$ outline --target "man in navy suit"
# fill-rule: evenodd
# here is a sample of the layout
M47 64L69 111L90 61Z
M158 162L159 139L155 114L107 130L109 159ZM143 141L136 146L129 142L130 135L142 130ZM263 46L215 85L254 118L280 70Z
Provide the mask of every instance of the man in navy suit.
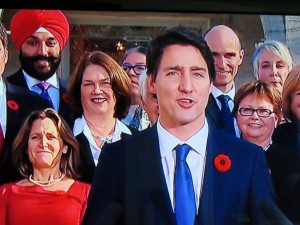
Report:
M266 162L264 151L260 147L236 138L226 132L220 131L208 123L205 116L205 110L215 73L213 57L204 39L196 33L185 27L175 27L156 37L150 42L147 57L147 74L151 77L150 84L151 89L157 96L159 107L159 118L156 124L152 127L128 138L111 144L104 149L100 156L89 197L87 208L83 221L83 225L106 225L111 224L142 225L192 225L196 224L203 225L268 224L291 224L278 208L275 202L273 188Z
M6 64L8 60L8 51L7 47L8 43L7 37L6 30L2 23L0 23L0 106L1 110L0 117L0 184L10 181L14 180L18 174L16 169L12 168L11 161L11 151L12 143L22 124L26 117L32 110L50 107L49 103L39 95L35 93L28 92L23 89L16 86L12 85L5 81L5 78L2 77Z
M13 17L10 24L12 41L20 53L19 57L21 65L21 68L15 73L7 77L7 81L15 85L40 94L49 101L53 108L61 114L71 127L73 125L70 117L71 111L66 98L66 81L59 77L56 71L60 64L61 60L61 53L65 46L69 38L69 23L64 13L59 10L19 10Z
M240 132L234 118L231 114L234 106L235 86L234 80L238 72L238 68L242 63L244 55L244 51L239 36L230 27L223 25L216 25L208 30L205 34L204 37L214 57L215 63L216 76L214 81L206 110L206 115L211 124L228 132L240 138ZM224 118L224 114L226 114L226 110L221 108L223 108L221 96L226 96L228 99L228 107L229 119Z

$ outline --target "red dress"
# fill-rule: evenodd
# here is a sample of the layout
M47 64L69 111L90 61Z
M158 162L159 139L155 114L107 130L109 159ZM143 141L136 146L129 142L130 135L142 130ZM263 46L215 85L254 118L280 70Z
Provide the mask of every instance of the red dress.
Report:
M84 212L85 212L90 185L76 180L71 186L67 192L63 191L48 191L41 187L36 185L32 186L19 186L14 183L5 184L0 187L0 225L32 225L36 224L43 225L80 225Z

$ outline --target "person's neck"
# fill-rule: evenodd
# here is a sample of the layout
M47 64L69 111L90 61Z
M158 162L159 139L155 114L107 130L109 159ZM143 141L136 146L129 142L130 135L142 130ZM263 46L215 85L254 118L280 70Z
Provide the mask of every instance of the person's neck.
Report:
M227 93L231 91L233 87L233 83L229 83L231 84L227 84L222 86L214 86L224 93Z
M131 105L137 105L141 106L141 98L136 96L132 96L131 99Z
M160 117L160 122L163 127L169 132L173 135L175 136L182 141L186 141L187 140L194 135L200 130L203 128L204 124L204 117L200 117L196 120L186 124L179 124L181 123L175 124L168 124L168 120L164 120L164 117Z
M249 140L248 141L260 146L265 150L267 150L270 146L270 145L272 142L271 137L267 138L266 138L262 140L255 138L251 139L253 138L251 138L245 140Z
M62 172L60 171L58 166L57 166L53 168L46 168L40 169L34 168L33 171L32 178L35 180L43 181L47 181L55 179L57 179L62 176Z
M104 116L103 114L103 117L97 116L97 117L89 115L90 114L84 114L84 117L93 135L102 136L107 136L114 132L114 130L116 122L116 118L115 118L111 116Z

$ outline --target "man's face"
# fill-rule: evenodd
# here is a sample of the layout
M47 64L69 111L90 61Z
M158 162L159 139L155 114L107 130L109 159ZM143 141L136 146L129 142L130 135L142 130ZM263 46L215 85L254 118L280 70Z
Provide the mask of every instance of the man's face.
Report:
M8 57L8 51L3 45L2 41L0 39L0 75L1 77L3 73L5 68L5 64L7 63Z
M31 76L39 80L46 80L53 75L56 71L60 63L61 59L61 55L59 43L56 39L51 33L47 32L37 32L32 35L22 44L19 57L21 64L23 70Z
M215 63L216 77L214 82L214 86L215 86L222 91L226 93L226 92L230 91L234 83L234 79L238 71L238 68L241 64L244 56L244 52L241 48L240 43L238 38L232 31L228 29L217 31L211 31L206 35L205 39L214 56Z
M154 93L157 94L159 108L160 122L166 129L170 129L183 126L188 125L191 131L199 130L204 125L204 111L207 104L209 94L211 90L211 85L207 65L199 50L190 45L177 45L171 45L165 48L159 65L156 80L150 80L150 85Z

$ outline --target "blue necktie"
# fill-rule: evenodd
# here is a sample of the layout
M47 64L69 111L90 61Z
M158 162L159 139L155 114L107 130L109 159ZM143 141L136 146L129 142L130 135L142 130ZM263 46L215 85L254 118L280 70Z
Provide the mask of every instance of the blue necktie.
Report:
M42 91L40 95L41 95L46 99L47 99L52 107L53 107L53 104L48 92L48 88L50 87L50 84L45 82L41 82L35 85L38 86L41 90Z
M194 191L192 177L186 159L187 155L190 150L190 146L184 144L176 147L176 159L175 176L174 180L175 210L175 214L178 225L193 225L195 219L196 213L196 209Z
M223 127L225 127L227 131L235 136L236 136L235 130L234 127L233 117L229 107L228 103L230 99L231 98L227 95L221 95L217 97L218 99L221 103L221 111Z

